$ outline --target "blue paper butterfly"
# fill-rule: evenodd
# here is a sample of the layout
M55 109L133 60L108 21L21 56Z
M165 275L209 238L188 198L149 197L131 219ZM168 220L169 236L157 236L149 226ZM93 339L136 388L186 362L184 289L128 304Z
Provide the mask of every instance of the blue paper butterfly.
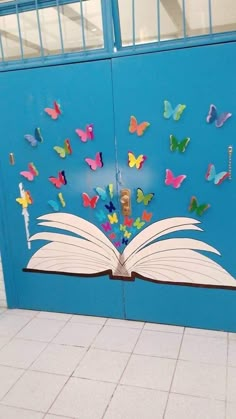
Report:
M35 131L34 136L30 134L26 134L24 137L29 143L32 147L36 147L37 146L39 142L43 142L43 139L40 128L35 128Z
M170 119L171 117L172 116L175 121L178 121L182 115L185 109L186 109L186 105L182 104L178 104L173 110L171 103L169 101L165 100L164 103L164 113L163 115L165 119Z
M220 185L223 181L229 177L229 173L225 171L224 171L217 173L216 172L215 166L213 164L209 164L208 169L206 175L206 179L209 181L214 181L215 186L216 185Z

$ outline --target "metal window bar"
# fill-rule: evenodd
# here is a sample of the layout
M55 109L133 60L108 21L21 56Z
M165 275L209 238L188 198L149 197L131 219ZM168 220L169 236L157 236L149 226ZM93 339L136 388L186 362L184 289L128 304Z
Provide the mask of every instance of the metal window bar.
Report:
M82 36L83 50L86 51L86 45L85 34L84 23L83 6L83 2L84 1L80 0L80 6L81 22Z
M136 43L136 38L135 23L135 0L132 0L132 43L134 48Z
M121 27L120 23L119 4L119 0L112 0L112 15L113 23L114 37L114 41L116 49L116 50L120 50L122 47Z
M24 55L22 39L20 23L20 20L18 8L18 0L16 0L15 5L17 21L19 37L20 49L21 54L21 58L22 60L24 59Z
M41 57L44 58L44 51L42 37L41 27L39 15L38 6L38 0L35 0L35 6L37 22L38 29L39 35L40 49Z
M183 30L183 36L185 40L187 36L186 29L186 13L185 4L185 0L182 0L182 14Z
M161 26L160 22L161 18L160 20L160 0L157 0L157 39L158 43L160 43L161 37L161 28L160 24Z
M0 46L1 56L2 60L1 60L3 64L5 62L4 49L3 48L2 39L1 30L0 32Z
M61 49L62 54L64 55L64 48L63 35L61 21L60 9L59 0L56 0L56 6L58 17L59 33L60 35Z
M211 0L208 0L209 17L209 32L212 36L212 31L213 33L212 28L212 7Z

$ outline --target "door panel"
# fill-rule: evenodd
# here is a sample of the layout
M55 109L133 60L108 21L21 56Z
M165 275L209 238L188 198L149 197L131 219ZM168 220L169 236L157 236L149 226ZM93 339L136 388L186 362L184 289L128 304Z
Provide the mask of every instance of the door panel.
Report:
M209 164L214 164L217 172L228 171L228 146L235 146L235 99L236 89L234 81L236 44L228 44L202 47L113 59L113 84L116 134L120 179L120 187L130 188L132 193L132 218L142 217L143 210L153 213L152 223L172 217L189 217L202 223L194 225L203 228L203 232L188 230L160 236L161 246L167 246L165 250L175 249L171 257L158 262L151 257L153 247L146 251L148 257L144 260L141 268L138 253L135 257L136 265L135 271L145 277L145 281L136 277L135 282L125 282L125 301L127 318L215 329L236 330L235 255L236 224L235 219L236 204L234 171L235 155L232 155L232 180L227 179L218 185L206 180L206 174ZM210 104L215 104L219 113L227 111L233 114L220 129L206 121ZM185 104L186 108L178 121L174 120L175 112L168 120L163 116L165 100L170 102L174 109L179 104ZM150 125L141 137L128 131L131 114L135 116L139 122L148 121ZM165 185L166 169L170 169L174 174L187 176L179 188ZM179 141L190 136L190 141L184 152L170 151L170 135L174 135ZM137 158L140 154L147 156L141 169L130 168L127 163L127 153L131 150ZM209 208L200 217L196 212L190 213L188 209L193 195L197 198L199 204L210 204ZM136 202L136 188L142 188L145 194L152 192L156 195L148 206ZM181 250L177 251L176 242L163 242L169 238L196 239L201 249L197 252L190 253L196 244L181 241ZM208 245L218 250L221 255L206 251ZM132 238L142 230L133 229ZM210 258L202 260L200 253ZM160 284L156 280L172 284ZM179 221L172 223L172 227L177 225ZM191 258L199 258L192 263ZM199 244L199 240L206 244Z
M95 209L83 206L81 194L85 192L91 197L96 195L94 188L113 184L115 191L116 172L111 72L111 63L107 61L99 62L60 66L22 71L1 73L0 77L2 92L0 106L2 117L2 140L0 161L1 165L1 196L5 198L1 208L3 224L7 227L1 235L1 244L5 251L4 266L9 260L13 261L10 268L5 266L5 278L8 291L8 303L10 307L16 307L118 317L123 317L123 284L118 281L110 281L107 276L81 278L76 270L74 276L40 273L40 269L36 272L22 271L28 264L32 255L50 240L33 240L29 250L26 238L25 214L16 198L20 197L19 182L23 183L24 192L29 190L34 202L26 208L29 214L29 236L46 231L67 234L74 237L76 233L38 225L37 217L50 213L54 217L66 213L73 214L101 227L101 223L95 215L96 211L105 207L100 199ZM75 131L78 127L85 130L86 124L94 124L94 140L81 141ZM23 137L27 134L34 134L35 127L40 127L44 141L38 142L35 148ZM64 141L67 137L70 141L73 152L62 159L52 147L56 146L64 147ZM104 166L92 171L84 159L94 158L97 152L101 152ZM30 162L34 163L39 173L32 182L20 176L20 172L27 170ZM53 108L53 101L58 101L61 105L62 114L54 121L43 109L47 107ZM51 176L58 177L58 171L65 171L67 183L58 189L47 179ZM59 205L59 211L54 212L48 203L51 199ZM61 191L66 204L64 209L57 197ZM64 254L61 250L61 256L65 267L67 263L67 247ZM9 165L9 152L14 154L15 164ZM68 254L69 265L77 262L73 255ZM56 273L59 269L55 263L55 269L49 264L50 269ZM10 284L14 285L11 293Z

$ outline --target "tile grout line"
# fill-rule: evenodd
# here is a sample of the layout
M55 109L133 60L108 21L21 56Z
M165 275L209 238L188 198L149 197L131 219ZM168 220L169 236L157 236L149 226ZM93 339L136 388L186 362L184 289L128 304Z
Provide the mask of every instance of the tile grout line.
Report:
M50 410L56 401L63 390L70 379L72 378L75 371L78 367L88 352L91 348L93 344L97 337L106 325L108 319L106 317L106 319L103 325L100 325L101 327L98 331L94 338L90 344L87 348L83 347L86 349L84 354L77 364L76 365L76 366L68 377L63 386L51 404L48 409L43 418L44 419L48 413L49 414L50 414ZM58 331L58 333L53 339L60 333ZM78 377L74 377L75 378L80 378ZM73 419L73 417L71 418Z
M171 390L173 383L176 371L179 358L183 342L185 334L185 329L187 328L184 328L181 341L179 348L179 349L175 363L175 365L172 378L169 389L168 393L165 407L162 418L164 419L166 414L167 409L169 401Z
M119 385L120 385L121 380L126 370L130 360L133 354L142 333L144 329L146 323L144 322L143 326L140 329L140 330L135 343L133 347L133 349L128 358L124 369L118 381L115 386L114 391L113 391L109 401L107 405L101 418L102 419L104 419L111 402Z

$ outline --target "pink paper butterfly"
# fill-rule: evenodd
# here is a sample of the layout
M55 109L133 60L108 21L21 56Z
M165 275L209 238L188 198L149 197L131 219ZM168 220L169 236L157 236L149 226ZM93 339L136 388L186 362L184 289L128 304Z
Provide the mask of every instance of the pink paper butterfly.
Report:
M85 158L86 163L89 165L90 169L95 171L98 168L102 168L104 164L103 163L102 156L102 152L97 152L95 156L95 159L87 158Z
M75 131L80 138L81 141L83 142L87 142L88 140L92 140L94 139L94 135L93 124L87 124L84 132L82 129L76 129Z
M165 183L167 186L171 186L175 188L175 189L179 188L184 180L187 176L185 175L180 175L176 177L175 178L173 173L170 169L166 169L166 174Z
M20 174L22 176L28 180L31 181L33 181L35 176L38 176L39 172L38 171L33 163L29 163L28 165L28 169L30 170L26 171L21 171Z
M62 114L59 103L58 104L55 100L53 103L53 106L55 107L51 108L45 108L44 111L54 120L56 120L59 116L60 115Z

